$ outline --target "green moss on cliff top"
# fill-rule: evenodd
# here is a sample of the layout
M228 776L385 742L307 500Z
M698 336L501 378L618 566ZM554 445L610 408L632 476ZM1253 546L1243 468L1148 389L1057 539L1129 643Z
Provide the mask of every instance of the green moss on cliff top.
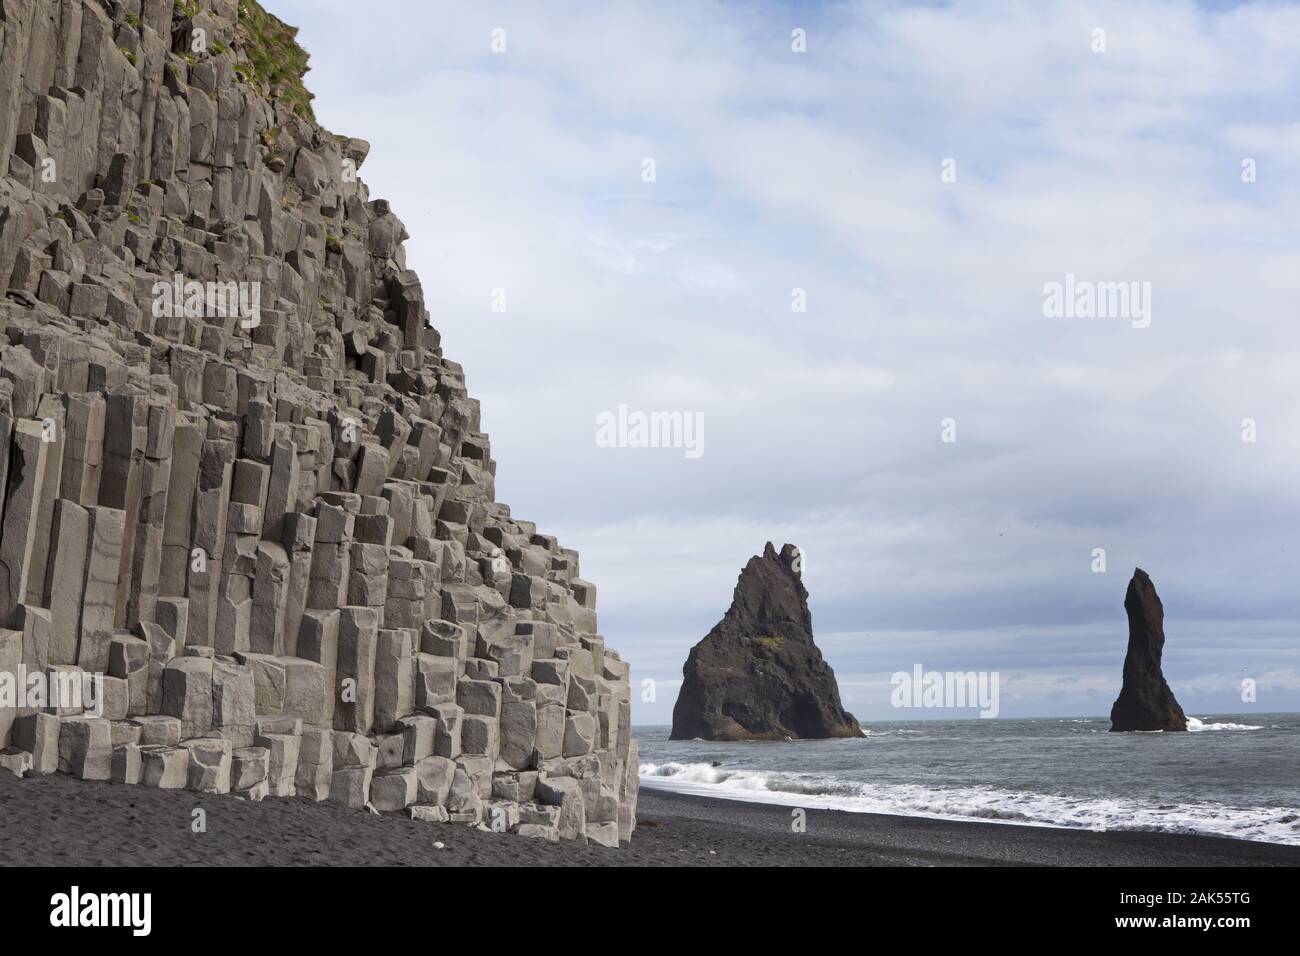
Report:
M256 0L239 0L239 23L248 36L243 48L253 72L248 80L275 98L282 100L298 115L311 121L315 119L311 104L313 96L305 87L303 78L310 68L308 63L309 55L296 41L298 28L287 25L264 9Z

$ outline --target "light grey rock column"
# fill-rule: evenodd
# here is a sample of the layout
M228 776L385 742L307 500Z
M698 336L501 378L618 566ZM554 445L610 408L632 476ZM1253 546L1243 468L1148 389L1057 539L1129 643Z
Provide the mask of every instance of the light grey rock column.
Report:
M13 674L15 682L22 660L23 636L21 632L0 628L0 673ZM19 716L17 707L0 702L0 750L9 745L10 741L11 729Z
M406 630L384 630L379 632L376 657L375 676L375 728L381 732L389 732L399 719L413 713L415 709L414 632Z
M372 607L345 607L340 610L336 682L332 692L335 697L334 730L365 734L369 733L374 721L374 680L378 634L378 615Z
M103 461L103 446L106 404L100 395L67 395L66 429L60 485L60 497L71 500L86 507L92 507L98 503Z
M0 541L0 623L7 621L15 608L25 600L36 528L48 443L44 440L42 423L32 420L19 420L14 427L10 453L8 483Z
M288 655L306 657L298 649L303 616L307 605L316 521L313 517L297 511L284 516L282 542L288 554L290 568L284 615L283 652Z
M64 409L59 399L53 395L42 396L38 412L43 434L48 446L43 465L43 473L33 532L32 553L27 578L26 603L41 607L48 607L45 585L52 544L53 514L60 487L65 436Z
M99 492L99 504L122 511L124 532L119 547L119 572L115 577L116 594L113 627L121 627L125 624L127 605L130 595L136 527L141 505L143 474L142 464L147 433L147 409L143 396L133 391L122 391L108 395L105 428L104 466Z
M187 646L214 646L214 629L222 568L222 555L226 540L226 526L235 448L230 441L208 440L203 444L196 490L192 544L203 551L204 571L196 571L191 562L187 584L187 595L190 601L190 609Z
M167 663L163 674L162 703L162 714L180 719L182 740L205 735L212 729L213 709L212 679L214 663L211 659L195 656L174 658Z
M169 596L185 595L187 572L190 564L191 538L200 458L203 446L203 433L200 425L184 420L177 420L173 434L171 462L163 538L163 560L159 575L159 594Z
M47 590L51 615L50 663L71 665L77 663L82 607L86 578L86 568L90 545L90 515L86 509L68 499L57 499L51 532L54 550L53 558L47 569Z
M77 663L85 670L99 672L107 671L109 646L117 614L116 607L125 516L124 511L100 505L90 511L90 531Z

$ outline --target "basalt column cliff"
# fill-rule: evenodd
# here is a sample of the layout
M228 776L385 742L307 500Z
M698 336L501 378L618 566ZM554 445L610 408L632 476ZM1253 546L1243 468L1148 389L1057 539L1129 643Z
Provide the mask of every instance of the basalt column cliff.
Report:
M291 30L249 0L0 0L0 431L0 767L261 798L288 795L610 846L632 835L637 787L637 749L630 737L628 667L597 633L594 586L579 577L578 556L494 499L494 463L460 366L444 357L416 275L405 267L403 223L355 177L369 146L319 128L301 81L307 61Z

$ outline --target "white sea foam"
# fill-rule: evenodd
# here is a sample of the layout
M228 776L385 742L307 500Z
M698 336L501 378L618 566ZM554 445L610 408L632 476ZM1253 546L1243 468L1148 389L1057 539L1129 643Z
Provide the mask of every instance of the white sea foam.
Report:
M1198 834L1300 846L1300 808L1234 807L1215 803L1153 804L1118 798L1085 798L982 787L939 787L870 784L824 775L717 767L704 763L670 763L643 763L639 771L645 787L780 805L948 819L972 819L1029 825L1100 830L1130 830Z
M1227 722L1216 722L1207 724L1195 717L1187 717L1187 731L1192 732L1198 732L1220 730L1239 731L1256 730L1265 729L1260 725L1250 725Z

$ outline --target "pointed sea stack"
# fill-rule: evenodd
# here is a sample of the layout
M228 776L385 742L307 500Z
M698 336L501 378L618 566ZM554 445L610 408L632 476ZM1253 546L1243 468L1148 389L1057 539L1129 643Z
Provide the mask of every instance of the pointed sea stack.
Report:
M778 554L769 541L762 556L752 557L740 574L730 609L708 635L692 649L683 669L684 681L674 709L671 739L723 740L852 737L864 736L856 720L842 708L835 675L814 644L806 591L800 580L800 551L787 543Z
M1152 581L1145 571L1137 567L1128 587L1125 603L1129 624L1129 642L1124 664L1122 689L1111 711L1112 731L1186 731L1187 719L1166 682L1161 669L1161 659L1165 639L1163 628L1163 607Z

